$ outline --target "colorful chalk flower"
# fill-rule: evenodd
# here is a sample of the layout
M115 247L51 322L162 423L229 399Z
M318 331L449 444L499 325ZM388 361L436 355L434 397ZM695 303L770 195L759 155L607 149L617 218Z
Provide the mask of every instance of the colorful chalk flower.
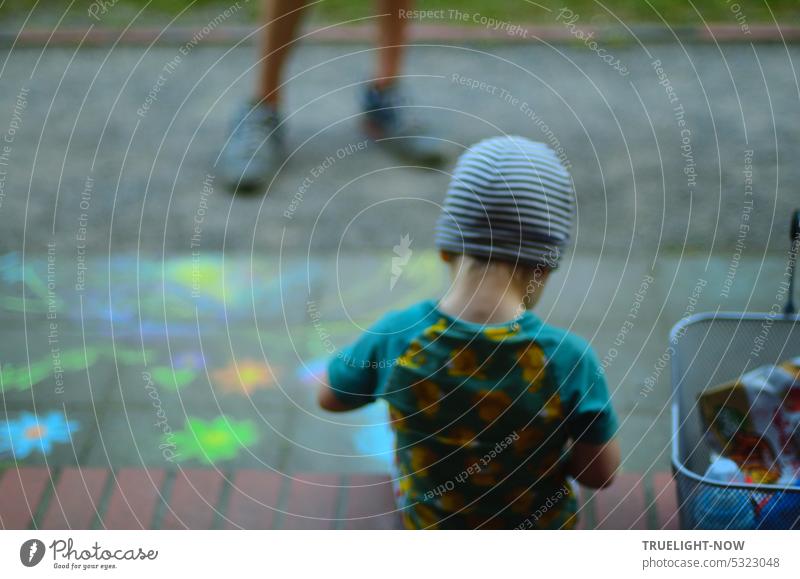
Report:
M53 411L43 415L38 416L29 412L22 412L16 419L5 422L0 422L0 454L8 453L16 459L24 459L36 451L45 456L51 452L55 444L61 444L70 442L72 434L80 429L78 421L66 420L61 412Z
M274 383L273 370L268 364L256 360L242 359L237 361L233 361L226 367L212 372L212 378L217 389L226 394L250 394L257 390L272 387Z

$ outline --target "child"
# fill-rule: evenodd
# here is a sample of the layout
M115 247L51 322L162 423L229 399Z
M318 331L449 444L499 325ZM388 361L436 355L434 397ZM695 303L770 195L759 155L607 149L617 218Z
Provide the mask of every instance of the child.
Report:
M549 146L520 137L495 137L476 144L459 158L437 227L436 242L452 273L452 284L441 301L430 300L387 315L329 363L329 385L320 390L319 405L330 411L348 411L383 397L388 402L396 443L399 493L404 523L408 528L572 528L576 522L577 504L567 476L596 489L610 483L619 464L619 448L615 439L616 421L601 368L588 344L577 336L544 323L528 310L534 306L569 237L573 211L571 177Z

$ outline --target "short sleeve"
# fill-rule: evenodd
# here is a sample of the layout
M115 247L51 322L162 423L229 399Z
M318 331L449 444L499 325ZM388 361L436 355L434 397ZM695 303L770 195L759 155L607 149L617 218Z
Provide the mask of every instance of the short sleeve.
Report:
M344 403L363 404L371 402L385 393L385 386L398 361L408 346L410 341L431 323L430 319L435 308L433 302L425 301L401 311L390 311L375 323L354 342L334 355L328 366L328 382L335 396Z
M604 444L613 438L618 427L617 417L612 406L604 373L592 349L582 340L575 340L578 352L577 361L562 370L563 374L561 388L567 400L567 408L566 425L568 434L574 441L592 444Z
M329 384L337 398L343 401L363 404L374 400L379 381L379 369L385 366L385 338L378 330L377 325L361 335L354 343L341 350L330 360L328 368L328 378Z

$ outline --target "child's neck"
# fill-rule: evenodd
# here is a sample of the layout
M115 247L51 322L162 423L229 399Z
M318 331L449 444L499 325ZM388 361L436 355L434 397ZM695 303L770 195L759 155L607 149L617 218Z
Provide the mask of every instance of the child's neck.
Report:
M456 267L454 271L451 287L439 303L439 309L449 315L471 322L483 324L497 324L511 321L517 318L524 310L525 295L526 289L503 268L474 268ZM535 303L537 296L528 296L531 303Z

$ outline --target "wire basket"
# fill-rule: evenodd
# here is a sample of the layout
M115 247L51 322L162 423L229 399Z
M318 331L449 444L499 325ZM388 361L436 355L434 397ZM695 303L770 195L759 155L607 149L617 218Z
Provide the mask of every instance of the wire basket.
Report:
M800 316L778 314L707 313L683 319L672 329L670 336L671 374L673 392L672 407L672 464L676 479L681 527L687 529L800 529L800 488L772 484L724 483L706 478L704 474L709 464L711 450L707 442L697 402L699 394L707 388L737 379L743 373L763 365L774 364L800 355Z

